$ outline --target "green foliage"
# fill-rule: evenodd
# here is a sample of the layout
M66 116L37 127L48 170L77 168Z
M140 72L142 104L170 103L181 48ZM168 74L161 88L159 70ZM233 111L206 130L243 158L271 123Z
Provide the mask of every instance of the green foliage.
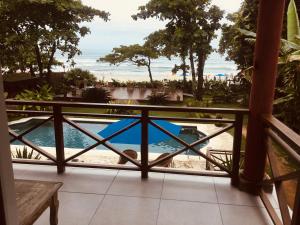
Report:
M166 93L158 92L153 92L152 94L148 96L148 100L151 105L165 105L168 101L168 95Z
M217 127L224 127L227 125L225 123L219 122L214 125ZM216 114L215 118L218 119L223 119L223 115L221 114Z
M212 150L211 154L211 158L217 162L219 163L230 171L232 171L233 167L233 161L232 152L225 151L221 151L213 152ZM239 168L242 169L244 168L244 161L245 159L244 152L242 152L241 155L240 163ZM212 165L214 169L215 170L219 171L220 169L219 167ZM208 166L207 164L207 169L209 169ZM210 164L209 161L208 164Z
M162 55L169 57L172 56L176 56L181 58L182 64L176 66L176 70L180 69L183 70L184 77L184 82L186 82L186 75L188 67L186 61L189 57L192 77L195 84L196 80L196 70L197 72L198 80L196 97L201 100L203 93L203 74L205 62L208 55L214 50L210 44L212 40L216 37L215 33L221 26L220 21L223 16L223 12L217 6L211 5L211 0L163 0L151 0L145 5L139 7L139 12L131 17L136 20L139 19L156 18L163 21L166 21L165 29L155 32L147 38L157 45L161 50ZM197 71L195 68L195 62L198 62L197 67Z
M41 155L38 153L34 155L34 151L32 150L29 152L26 146L23 146L23 149L19 148L16 149L16 151L15 155L13 154L11 155L15 158L22 159L30 159L39 160L41 159Z
M277 89L275 105L274 109L275 115L290 127L294 130L299 133L300 131L300 50L299 33L300 35L299 19L295 2L291 0L288 7L287 20L287 40L282 40L282 45L280 57L279 72L279 76L277 84Z
M238 65L238 69L243 70L248 68L253 65L254 51L254 44L245 39L244 35L240 31L239 29L242 29L254 32L256 32L257 21L258 9L258 0L245 0L242 5L238 12L233 13L228 15L227 19L231 22L222 26L222 35L219 46L219 53L227 55L226 59L234 62Z
M296 5L294 0L290 0L289 7L288 5L287 20L287 40L291 42L298 43L299 43L299 40L297 38L300 34L299 18L298 15Z
M15 97L16 100L35 101L52 101L53 99L53 94L52 87L51 87L48 85L45 85L41 86L37 86L39 87L35 90L26 90ZM40 106L35 106L25 105L20 107L23 110L30 110L45 111L49 108L48 107Z
M109 114L118 114L131 115L135 112L133 110L129 109L106 109L106 113ZM134 105L135 103L135 102L131 100L125 101L127 102L121 101L116 100L114 101L110 101L109 104L119 104Z
M236 103L239 98L239 96L244 96L249 95L250 90L249 89L244 89L240 88L241 82L240 82L236 84L230 84L229 85L227 81L215 80L206 80L204 83L204 87L206 91L206 93L212 96L214 104L215 103ZM247 91L247 90L248 90L248 94Z
M152 83L145 81L136 81L138 82L132 81L126 81L122 82L114 79L113 78L111 83L110 81L107 85L114 87L126 87L145 88L153 88L155 89L168 88L168 87L173 90L181 90L183 86L182 81L172 80L166 80L162 81L156 80Z
M82 93L83 100L87 102L98 103L108 103L111 99L110 92L103 88L86 88Z
M109 14L103 11L97 10L82 4L81 0L62 0L58 1L48 0L18 0L12 1L2 0L0 6L0 44L1 64L16 72L19 68L22 71L29 69L33 75L38 71L41 77L46 69L48 75L51 71L51 67L58 63L55 59L54 55L58 51L62 54L67 56L69 61L73 60L74 56L81 53L78 48L79 40L90 32L89 28L82 24L90 22L96 17L100 17L107 22Z
M279 73L277 81L277 87L275 104L274 111L275 115L280 119L286 124L297 132L300 132L300 50L299 35L300 29L299 24L299 20L295 3L293 0L289 2L287 17L287 35L288 39L281 39L281 45L279 61ZM255 41L256 35L255 33L248 30L239 29L240 33L246 36L245 40L252 43Z
M86 83L86 85L91 86L95 85L97 81L97 79L92 73L87 70L83 70L79 68L75 68L67 72L65 76L65 83L66 81L67 85L78 86L83 86L84 83Z
M136 44L135 45L123 46L123 45L117 48L114 48L111 54L106 55L106 56L99 59L98 61L103 62L107 62L114 65L118 65L125 62L130 62L139 67L147 67L151 83L153 83L153 81L151 69L151 61L152 59L156 59L159 57L159 53L154 47L153 49L151 45L145 44L143 46Z

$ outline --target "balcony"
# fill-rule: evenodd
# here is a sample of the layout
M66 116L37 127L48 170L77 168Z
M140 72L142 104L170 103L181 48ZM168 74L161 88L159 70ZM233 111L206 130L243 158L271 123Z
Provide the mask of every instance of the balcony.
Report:
M64 225L136 225L178 225L241 225L269 225L273 224L259 197L245 193L231 186L229 178L205 177L198 176L150 173L148 180L140 180L140 172L130 171L78 168L68 168L64 174L57 175L55 167L46 166L14 164L15 178L54 181L62 181L64 185L59 193L60 207L59 212L59 224ZM34 225L44 225L49 224L49 209L40 218ZM268 195L277 212L279 212L277 201L274 195Z
M59 195L61 206L59 213L60 224L172 224L286 224L298 217L288 206L282 183L292 179L299 179L299 171L295 171L285 174L280 173L275 162L271 140L281 147L286 154L291 157L300 165L298 152L300 148L299 136L270 115L261 117L265 128L265 135L269 137L268 148L269 167L271 178L267 178L258 186L263 187L275 183L273 194L266 193L263 189L259 189L255 196L241 191L237 187L242 187L239 174L243 159L242 142L243 121L249 110L233 109L188 108L145 106L139 106L54 102L6 101L11 109L7 110L8 115L18 115L24 118L38 116L42 121L18 133L9 128L11 142L18 140L42 155L45 160L14 159L14 171L16 179L26 179L56 181L60 181L64 183ZM183 124L223 124L190 144L157 124L156 120L165 120ZM74 120L73 116L81 118L115 119L134 118L136 121L105 138L96 135ZM179 149L153 161L149 149L148 128L151 124L182 145ZM140 152L137 159L133 159L108 141L120 134L141 122L141 137ZM129 165L76 162L71 161L91 151L98 145L102 145L118 156L124 158L129 161ZM67 124L92 139L95 143L68 156L65 150L63 124ZM54 128L55 146L51 151L46 150L27 139L27 135L47 122L51 122ZM171 159L175 161L182 153L191 151L207 167L202 169L163 168L161 164ZM217 137L231 130L231 149L219 149L213 153L208 154L196 148L196 146ZM226 116L221 119L213 119L209 118L156 116L153 112L201 113L222 114ZM101 113L81 113L69 111L70 107L77 109L87 108L92 109L130 109L136 111L137 115L125 115ZM25 110L19 110L18 106L32 106L47 107L47 111ZM36 224L47 224L48 216L46 212ZM299 204L298 190L294 199L296 212ZM224 164L224 159L230 155L230 164Z

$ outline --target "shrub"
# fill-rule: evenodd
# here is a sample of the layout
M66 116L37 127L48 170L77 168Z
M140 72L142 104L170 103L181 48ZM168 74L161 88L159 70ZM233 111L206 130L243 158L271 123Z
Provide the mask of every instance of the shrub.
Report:
M87 102L98 103L108 103L111 99L110 92L103 88L87 88L89 89L85 89L82 93L83 100Z
M211 119L212 117L212 115L207 113L195 113L195 117L198 118Z
M38 101L52 101L53 99L54 93L53 95L52 89L53 88L48 85L47 85L40 86L39 85L37 90L26 90L15 97L16 100ZM48 109L48 107L36 106L32 106L29 105L25 106L21 106L21 109L24 110L31 110L44 111Z
M150 104L155 105L162 105L167 103L168 99L168 95L165 93L157 92L153 92L152 94L147 97L150 103Z
M220 123L216 123L215 126L218 127L224 127L227 125L224 123L218 122ZM223 115L219 114L216 114L216 119L223 119Z
M38 153L34 155L34 151L32 150L29 152L26 146L23 146L23 149L19 148L16 149L16 153L14 156L13 154L11 155L15 158L22 159L29 159L40 160L41 158L40 154Z
M68 85L78 86L76 87L82 88L84 85L84 83L85 81L88 86L92 86L96 84L97 78L90 72L86 70L78 69L80 68L75 68L66 73L65 78L65 83L66 81Z
M107 109L106 112L108 114L125 114L130 115L134 114L134 111L130 109ZM110 101L109 104L124 104L131 105L135 104L135 102L131 100L126 101L126 102L118 100L114 101Z

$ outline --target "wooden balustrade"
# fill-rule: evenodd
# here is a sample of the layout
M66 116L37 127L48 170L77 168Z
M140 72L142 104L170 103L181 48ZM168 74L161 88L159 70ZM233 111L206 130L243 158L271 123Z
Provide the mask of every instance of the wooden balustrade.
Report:
M232 178L232 184L238 184L239 180L239 169L241 145L243 120L243 117L248 114L248 110L244 109L238 109L183 107L127 105L99 104L89 103L51 102L16 101L9 100L5 104L16 106L39 106L48 107L47 111L23 110L7 110L7 114L17 114L31 116L47 116L49 117L21 134L17 134L9 128L10 134L13 138L11 142L18 140L27 145L53 162L46 161L44 162L31 160L15 159L14 162L19 163L49 165L56 165L58 173L63 173L66 166L77 167L100 168L131 170L141 171L141 178L148 178L148 172L155 172L168 173L213 176L228 176ZM226 124L226 126L190 144L169 132L154 122L156 120L166 120L175 122L214 123L221 123ZM209 140L231 129L234 129L233 146L233 165L231 170L196 149L196 146ZM104 139L85 129L75 122L69 119L68 116L95 118L109 118L122 119L127 118L136 119L135 122ZM181 144L183 148L164 157L153 162L149 162L148 135L148 127L150 124L160 130L171 138ZM211 163L220 168L220 171L194 171L155 167L155 166L189 150L197 155L207 160ZM140 162L128 156L108 142L109 140L131 128L141 122L141 160ZM91 164L71 162L74 159L98 146L102 145L131 162L133 166ZM84 134L96 141L96 143L65 159L63 132L63 123L67 123ZM55 157L29 141L24 136L47 122L53 120L54 124L56 151L56 157ZM173 117L151 116L152 112L212 113L216 114L233 115L234 119L187 118L183 117ZM124 115L106 114L67 112L63 110L71 107L74 108L109 109L128 109L137 111L140 115Z
M98 104L58 102L5 101L7 105L22 106L22 105L45 106L49 108L48 111L22 110L7 110L7 114L16 114L30 116L42 116L47 117L39 123L19 134L10 129L11 143L17 140L30 147L48 159L47 161L40 161L24 159L14 159L14 163L46 165L56 165L58 173L63 173L66 166L75 167L100 168L141 171L141 178L148 178L148 172L154 172L180 174L225 177L231 177L232 185L238 185L241 159L241 147L243 122L244 116L248 114L248 110L242 109L193 108L154 106L128 105ZM275 160L275 153L271 146L270 142L272 141L279 145L292 159L300 165L300 136L291 130L282 123L272 116L265 116L261 119L265 127L265 134L267 138L268 146L268 157L273 176L269 179L263 181L262 185L266 185L274 183L278 198L282 219L280 219L272 205L263 191L260 192L260 196L275 225L293 225L300 224L300 171L296 171L283 175L279 173ZM190 144L179 138L157 124L154 120L164 120L176 122L213 123L224 123L226 126ZM232 164L230 169L226 167L213 157L204 154L196 149L196 146L209 140L229 130L234 128L232 156ZM104 139L85 129L75 122L69 119L69 116L95 118L106 118L123 119L127 118L136 119L133 123L121 129L110 136ZM148 127L150 124L158 129L182 145L182 148L172 153L153 162L149 162L148 135ZM205 159L212 165L220 169L217 171L193 171L156 167L157 165L189 150ZM141 162L129 157L110 143L109 140L118 135L135 126L141 122ZM71 162L72 160L93 149L99 145L102 145L131 162L134 166L110 165L105 165ZM84 134L96 141L96 143L65 159L64 144L63 123L67 123ZM53 121L55 134L56 153L56 157L41 148L25 138L25 135L31 132L49 121ZM209 113L229 115L234 115L234 119L185 118L181 117L151 116L151 112L162 112ZM117 109L128 109L137 111L140 115L97 114L95 113L79 113L63 111L64 109L69 107L78 108ZM296 192L295 203L292 217L290 214L282 185L282 181L297 179L298 183Z
M274 183L277 194L278 201L282 219L281 221L275 210L266 195L262 190L260 195L263 202L272 220L275 225L296 225L300 224L300 170L294 171L287 174L282 175L279 170L278 166L278 162L275 151L272 147L272 142L276 143L277 145L281 147L290 158L296 162L300 168L300 136L294 132L281 122L272 116L263 116L262 120L265 126L265 130L266 140L268 146L267 153L270 168L273 176L269 179L263 181L262 185ZM295 199L293 208L292 209L293 213L292 217L290 214L290 210L287 202L285 190L283 188L283 181L292 180L292 179L297 180L297 185Z

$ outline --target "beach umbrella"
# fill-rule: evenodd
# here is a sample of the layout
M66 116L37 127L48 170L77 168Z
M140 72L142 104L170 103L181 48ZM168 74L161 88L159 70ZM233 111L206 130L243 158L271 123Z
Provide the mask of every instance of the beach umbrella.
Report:
M115 137L108 141L112 143L135 144L141 144L141 123L139 123ZM110 136L120 130L136 122L138 119L124 119L113 123L109 125L104 129L98 133L101 137L106 138ZM148 143L151 144L158 143L172 138L158 129L149 123L148 126L148 132L149 136L148 139ZM181 126L179 126L164 120L151 120L155 123L164 129L176 136L180 133Z

